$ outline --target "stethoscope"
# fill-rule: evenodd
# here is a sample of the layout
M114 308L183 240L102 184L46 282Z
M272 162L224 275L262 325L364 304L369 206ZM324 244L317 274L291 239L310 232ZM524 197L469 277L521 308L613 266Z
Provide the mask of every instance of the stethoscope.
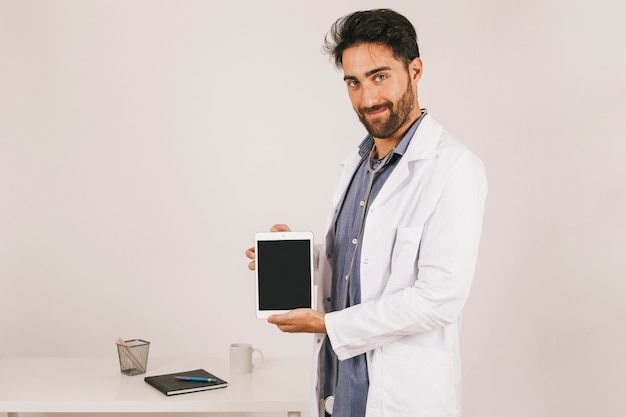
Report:
M358 248L361 242L366 215L373 186L375 175L381 171L388 163L393 155L395 148L392 149L384 158L376 162L374 158L375 144L369 154L367 165L367 169L370 174L364 200L363 198L363 208L360 219L356 242L347 275L345 276L346 283L343 294L343 308L349 307L349 290L351 278L351 273L355 260ZM333 394L324 399L324 407L327 413L332 415L335 398ZM336 358L335 379L335 390L337 386L339 370L339 360Z

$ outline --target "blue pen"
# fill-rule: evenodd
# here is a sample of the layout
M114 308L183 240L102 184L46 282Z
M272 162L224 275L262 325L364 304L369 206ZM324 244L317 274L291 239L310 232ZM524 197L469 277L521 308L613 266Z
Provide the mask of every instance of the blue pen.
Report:
M211 382L216 383L218 379L213 378L197 377L177 376L178 377L174 377L178 380L190 381L205 382Z

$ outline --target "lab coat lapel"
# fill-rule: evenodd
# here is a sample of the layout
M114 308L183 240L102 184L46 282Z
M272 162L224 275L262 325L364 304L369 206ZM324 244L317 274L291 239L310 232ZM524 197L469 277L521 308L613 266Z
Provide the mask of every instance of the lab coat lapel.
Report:
M338 180L332 202L335 213L341 203L356 169L358 166L361 159L360 155L358 153L358 149L357 149L347 157L341 165L341 173Z
M382 204L407 180L414 170L414 166L417 161L421 160L435 158L438 144L443 129L427 114L417 129L405 153L394 170L389 177L380 191L373 204Z

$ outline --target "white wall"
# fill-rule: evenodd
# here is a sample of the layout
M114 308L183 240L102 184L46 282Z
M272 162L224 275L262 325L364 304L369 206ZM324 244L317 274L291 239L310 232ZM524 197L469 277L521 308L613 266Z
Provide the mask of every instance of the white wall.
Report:
M480 258L474 288L464 314L464 417L494 416L523 417L625 415L623 375L626 371L626 219L626 153L624 111L626 107L625 7L621 1L444 1L187 1L0 1L0 355L115 355L114 339L139 337L152 341L151 355L226 355L229 342L250 341L270 356L308 354L309 336L283 334L253 316L253 279L243 254L256 233L280 221L321 236L338 163L365 133L350 108L340 74L320 51L322 38L335 18L358 9L393 7L416 23L425 67L419 90L421 104L450 131L470 146L487 164L490 186Z

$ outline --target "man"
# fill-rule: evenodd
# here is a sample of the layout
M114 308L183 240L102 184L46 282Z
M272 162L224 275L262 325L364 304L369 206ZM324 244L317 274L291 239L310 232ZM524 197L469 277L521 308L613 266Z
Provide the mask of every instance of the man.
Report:
M418 103L417 86L422 70L415 30L406 18L391 10L382 9L352 13L334 23L324 45L343 74L353 108L369 134L346 160L333 198L327 236L316 255L318 292L316 310L299 309L267 319L282 331L316 333L314 410L312 416L325 411L335 416L391 416L458 417L460 413L460 390L459 317L469 292L476 261L487 185L482 162L463 145L446 133ZM287 231L289 227L278 224L271 231ZM245 255L254 260L254 250L249 248Z

